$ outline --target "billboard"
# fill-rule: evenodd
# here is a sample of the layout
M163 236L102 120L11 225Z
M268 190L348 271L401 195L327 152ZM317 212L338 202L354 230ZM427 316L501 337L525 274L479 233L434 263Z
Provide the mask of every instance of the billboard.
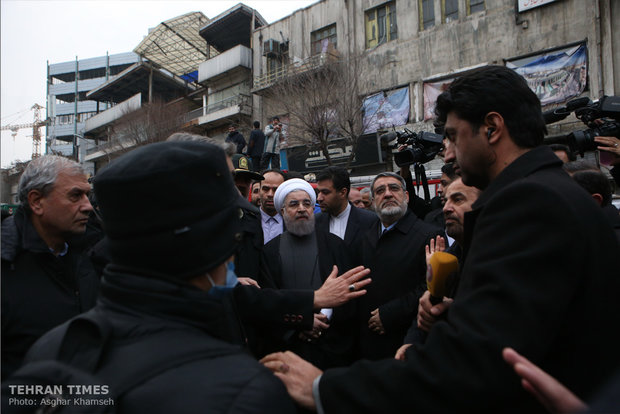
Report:
M542 105L554 104L566 101L581 94L585 89L587 81L587 48L584 43L576 46L562 49L521 59L507 61L506 66L513 69L524 77L530 87L536 94L540 100Z
M386 129L407 124L409 117L410 108L409 91L409 87L405 87L386 92L380 92L369 96L364 99L363 104L364 115L363 117L364 133L372 133L382 129Z

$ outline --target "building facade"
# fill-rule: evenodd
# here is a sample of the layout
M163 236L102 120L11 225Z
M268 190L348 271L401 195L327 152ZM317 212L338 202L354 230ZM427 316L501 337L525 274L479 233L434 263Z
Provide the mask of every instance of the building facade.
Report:
M115 77L126 68L138 61L138 55L131 53L126 53L109 55L86 59L51 64L47 64L47 114L48 124L46 130L47 153L55 153L73 157L83 161L87 149L93 144L84 137L84 128L86 120L105 108L95 101L87 99L86 93Z
M522 74L541 99L543 110L553 110L580 96L595 100L605 95L618 95L620 80L620 3L610 0L360 0L322 0L268 25L255 9L240 4L211 19L196 11L167 21L154 28L133 53L48 65L48 148L68 154L80 153L80 159L104 165L110 158L114 128L121 118L150 104L156 94L166 105L183 102L186 113L179 128L216 138L224 139L229 123L236 123L247 138L252 120L259 120L264 127L275 114L286 123L290 116L277 94L277 84L304 73L320 74L335 61L348 63L356 79L355 94L363 113L357 147L339 135L338 128L324 132L330 138L326 148L319 148L293 128L287 131L286 167L303 172L314 172L326 166L325 151L336 165L353 156L352 175L370 175L382 170L395 168L390 157L393 149L380 137L391 130L432 131L434 100L455 77L489 64L507 65ZM549 139L563 137L567 132L586 128L574 115L549 126ZM345 105L344 97L332 98L326 111ZM426 170L437 170L441 162L430 163Z
M335 51L339 59L360 59L364 70L360 70L360 99L371 118L369 132L381 133L393 129L409 128L414 131L433 131L432 119L435 99L452 79L464 73L486 65L508 65L524 75L543 103L543 111L567 104L569 100L582 96L595 100L605 95L617 95L620 87L620 3L608 0L559 0L553 1L497 0L322 0L285 18L254 31L253 91L256 95L254 112L264 120L271 117L274 104L267 92L283 79L302 70L316 69L310 62L326 52ZM563 121L549 126L549 136L560 136L571 130L586 128L580 121L571 116Z

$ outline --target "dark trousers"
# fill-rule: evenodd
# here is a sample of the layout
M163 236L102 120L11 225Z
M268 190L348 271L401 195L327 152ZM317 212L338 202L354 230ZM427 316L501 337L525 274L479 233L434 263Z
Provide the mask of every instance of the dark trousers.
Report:
M252 171L259 172L262 168L261 160L262 156L260 155L253 155L255 156L251 156L252 164Z
M271 153L265 153L262 155L261 164L261 170L264 170L269 168L274 169L279 169L280 167L280 158L279 154ZM268 166L271 161L271 167Z

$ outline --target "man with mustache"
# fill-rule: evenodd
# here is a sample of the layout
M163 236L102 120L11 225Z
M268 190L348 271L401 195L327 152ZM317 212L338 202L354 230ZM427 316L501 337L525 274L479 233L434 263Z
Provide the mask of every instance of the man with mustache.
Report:
M608 327L620 326L619 278L610 276L617 274L618 242L600 208L562 169L562 163L543 142L546 129L539 99L517 72L504 66L487 66L460 76L438 97L435 109L438 123L444 125L447 140L445 160L454 164L466 185L474 186L484 191L466 215L464 226L465 253L459 288L445 320L434 325L425 343L407 352L407 360L360 361L348 368L320 371L291 353L269 355L262 362L284 381L290 394L307 408L329 413L383 412L387 406L390 412L497 412L526 413L543 412L544 408L525 391L501 356L502 350L508 346L538 365L582 399L589 399L614 374L620 363L620 341L616 331ZM373 287L380 279L373 273Z
M481 192L478 188L464 185L461 178L457 178L444 189L445 204L443 208L447 235L455 240L446 250L444 239L439 237L426 248L427 258L435 251L446 251L454 255L461 261L462 255L462 248L464 240L464 218L466 213L472 210L472 205L478 198ZM410 328L405 341L405 345L401 346L394 357L403 361L406 357L405 351L414 343L423 342L426 335L419 331L429 332L432 326L450 305L458 284L458 280L453 280L451 294L440 303L433 305L430 300L430 291L426 291L419 300L417 320Z
M408 328L414 320L419 298L425 289L425 246L431 239L441 234L441 230L421 220L408 209L409 196L404 179L399 175L389 172L377 174L371 185L374 209L380 220L363 237L361 247L362 264L371 269L373 283L368 289L368 294L358 300L359 358L378 359L388 356L392 357L402 343Z
M261 276L259 282L261 286L282 289L318 289L336 265L340 271L349 269L351 263L343 241L338 236L322 230L315 230L315 220L313 210L316 200L315 192L311 185L302 179L294 178L283 182L275 192L274 203L276 210L280 212L286 225L286 230L265 245L263 250ZM318 366L326 367L343 365L350 363L351 350L354 344L353 311L351 305L344 305L334 309L322 309L316 313L313 331L280 333L281 342L269 344L269 348L292 349ZM353 283L352 290L356 289Z
M80 165L64 157L46 155L31 161L21 176L18 189L20 206L15 215L2 222L2 376L3 380L20 365L27 350L41 335L53 327L89 309L94 306L99 286L99 279L91 262L83 251L85 247L78 243L77 237L84 235L89 216L93 209L88 198L91 188L84 171Z

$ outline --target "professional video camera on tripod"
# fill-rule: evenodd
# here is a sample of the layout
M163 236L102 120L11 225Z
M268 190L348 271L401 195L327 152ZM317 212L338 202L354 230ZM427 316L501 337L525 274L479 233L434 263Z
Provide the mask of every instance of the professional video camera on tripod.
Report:
M417 133L405 128L401 132L395 131L381 135L380 139L388 144L389 148L396 149L404 145L408 147L394 153L394 160L397 166L402 167L407 167L412 164L414 165L415 179L418 187L422 183L426 202L430 201L430 192L428 186L427 178L423 164L432 160L443 149L443 136L435 133L426 132L422 131ZM395 143L389 144L395 140Z

